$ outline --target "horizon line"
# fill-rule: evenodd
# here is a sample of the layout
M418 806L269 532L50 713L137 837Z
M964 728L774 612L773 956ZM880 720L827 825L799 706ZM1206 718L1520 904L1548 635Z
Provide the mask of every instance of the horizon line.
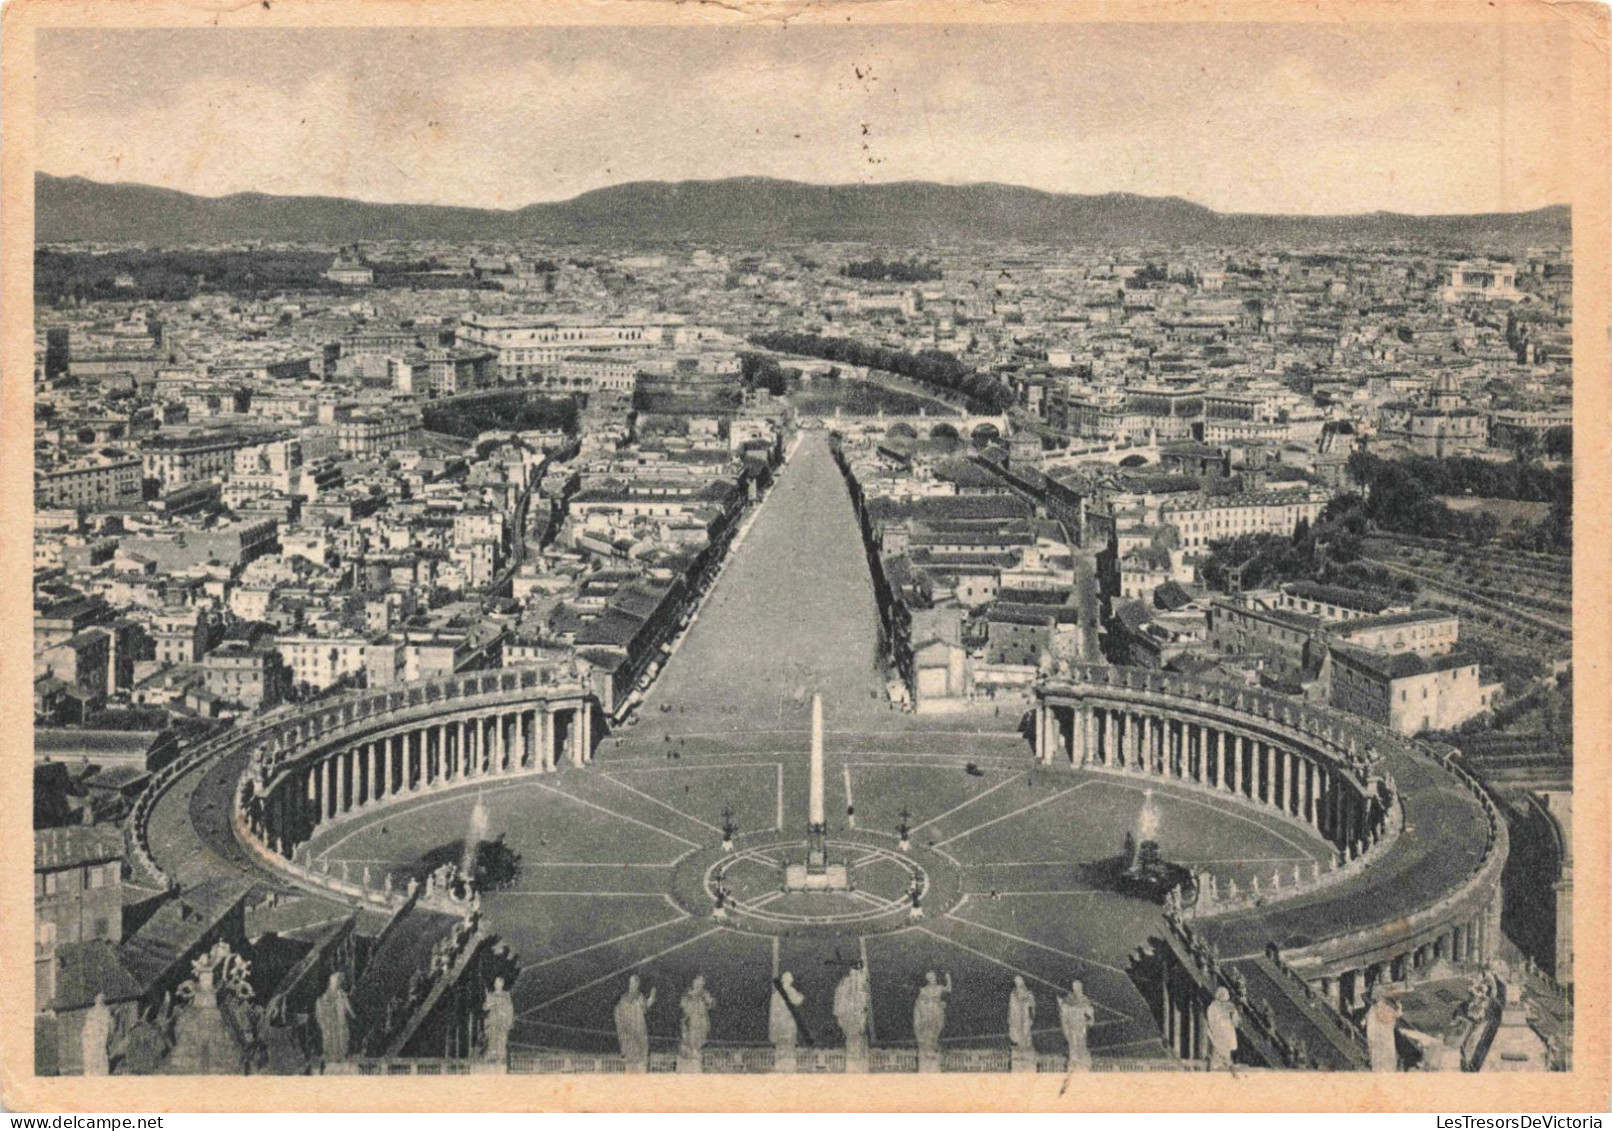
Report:
M62 174L36 168L33 175L61 181L75 180L108 188L125 187L171 192L201 200L221 201L248 196L307 201L324 200L391 208L434 208L505 215L513 215L529 208L570 203L592 194L635 185L673 186L697 184L708 185L753 181L820 189L855 189L886 188L908 185L948 188L994 188L1032 192L1047 196L1079 198L1123 197L1160 202L1179 202L1224 217L1273 217L1287 219L1358 219L1379 215L1417 219L1446 219L1491 216L1520 216L1561 208L1572 210L1571 202L1559 201L1516 210L1418 213L1379 208L1353 212L1281 212L1225 211L1178 194L1155 195L1126 190L1074 192L999 181L956 181L916 178L904 178L885 181L819 182L761 174L737 174L723 177L668 179L640 178L616 181L567 196L506 207L451 203L367 199L363 197L311 192L272 192L254 188L214 194L139 181L104 181L78 173Z

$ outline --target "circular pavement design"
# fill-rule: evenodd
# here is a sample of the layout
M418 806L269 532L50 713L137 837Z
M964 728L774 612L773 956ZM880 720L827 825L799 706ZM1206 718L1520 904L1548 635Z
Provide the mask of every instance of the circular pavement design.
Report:
M1164 1055L1148 1007L1127 973L1130 953L1160 931L1158 907L1101 889L1087 866L1116 855L1150 785L1161 814L1166 855L1228 873L1249 874L1324 854L1324 846L1257 812L1215 806L1191 791L1094 772L1037 768L1001 756L933 753L933 736L832 737L826 780L830 815L856 814L830 821L830 861L850 863L855 892L781 893L780 868L804 860L807 752L789 740L756 741L752 752L693 749L675 763L652 753L605 753L589 768L422 796L339 825L314 840L313 854L402 880L461 852L472 806L480 795L491 815L491 831L522 859L515 882L483 897L487 924L519 954L525 969L515 988L518 1046L600 1051L613 1048L610 1011L633 972L660 991L649 1018L656 1047L671 1047L679 1030L678 995L701 973L720 1003L712 1015L714 1042L764 1044L771 978L788 969L807 999L801 1013L823 1040L833 1040L832 991L849 962L869 969L878 1041L893 1045L911 1042L912 997L930 969L956 980L945 1035L951 1045L994 1046L1005 1041L1007 995L1019 974L1037 996L1044 1051L1060 1051L1055 996L1079 977L1100 1008L1092 1048L1111 1055ZM717 874L736 900L725 918L713 917ZM730 850L722 847L723 810L730 810L740 830ZM901 852L895 831L907 811L911 850ZM907 894L918 879L923 917L913 918Z
M806 860L806 839L782 834L761 834L736 839L734 849L697 853L680 864L674 882L674 896L689 913L711 915L733 929L762 934L835 934L851 928L859 935L897 930L932 914L949 910L962 897L961 880L956 867L934 851L922 848L901 851L887 838L844 830L828 842L829 861L846 865L851 887L842 891L786 891L784 885L786 866ZM728 901L717 916L718 888L726 892ZM918 914L914 916L911 895L915 885L919 896Z

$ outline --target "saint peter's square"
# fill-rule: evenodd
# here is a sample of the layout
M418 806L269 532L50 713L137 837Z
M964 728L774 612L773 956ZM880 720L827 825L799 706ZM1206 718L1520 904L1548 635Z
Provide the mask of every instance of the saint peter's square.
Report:
M828 431L797 433L775 484L741 529L723 566L641 702L615 723L601 713L586 673L515 668L351 695L307 712L269 712L208 758L177 765L137 815L143 861L187 889L251 879L277 892L266 915L295 930L298 904L353 909L381 926L352 997L368 1034L346 1071L406 1071L423 1057L479 1065L484 1009L477 994L415 1000L392 982L433 939L444 971L480 956L461 984L503 977L514 1007L499 1071L1022 1071L1190 1069L1215 1062L1217 990L1233 987L1242 1062L1273 1067L1368 1068L1370 1026L1347 1022L1394 985L1481 969L1497 946L1506 831L1481 787L1385 729L1280 696L1102 664L1063 664L1028 696L935 715L898 711L886 693L880 619L844 465ZM850 1059L834 1001L853 970L868 996L866 1048ZM699 978L701 1048L686 1048L684 992ZM1081 1056L1070 1059L1069 1000L1091 1013ZM1154 892L1140 887L1142 850L1177 879ZM620 1021L624 1004L642 1020L648 1047L634 1054ZM940 1017L939 1046L926 1054L919 1016ZM785 1002L799 1043L777 1039L777 1003ZM445 948L436 921L461 924Z

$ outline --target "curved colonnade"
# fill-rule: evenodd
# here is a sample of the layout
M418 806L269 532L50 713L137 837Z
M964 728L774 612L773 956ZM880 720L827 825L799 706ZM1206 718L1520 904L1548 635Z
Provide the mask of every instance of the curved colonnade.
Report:
M1257 889L1220 888L1211 880L1195 908L1195 917L1228 927L1226 937L1244 940L1266 920L1287 964L1337 1007L1357 1005L1366 987L1383 980L1398 980L1440 958L1458 962L1487 959L1499 944L1500 876L1508 846L1504 819L1483 787L1455 763L1441 760L1428 748L1374 723L1265 692L1182 678L1164 673L1103 665L1078 665L1038 686L1034 721L1037 758L1045 764L1160 778L1228 803L1273 810L1333 845L1333 864ZM1427 796L1454 795L1478 813L1486 830L1476 864L1469 867L1454 844L1441 844L1439 837L1404 838ZM1345 885L1382 896L1375 923L1353 929L1325 915L1328 887L1345 896ZM1394 879L1408 867L1447 871L1438 894L1411 907L1393 891ZM1302 904L1323 909L1297 946L1289 943L1283 907Z
M579 767L592 760L596 703L589 683L559 669L538 667L505 669L376 690L254 732L249 765L237 788L234 823L237 838L263 863L292 880L347 897L388 904L401 903L408 895L315 871L305 848L319 828L433 791L492 780L556 772L564 759Z
M1332 865L1255 890L1212 889L1194 910L1201 933L1230 957L1276 942L1284 964L1334 1006L1349 1009L1378 981L1402 979L1436 959L1486 960L1499 944L1500 876L1507 849L1504 820L1479 782L1429 748L1369 722L1265 693L1134 669L1082 664L1037 688L1035 752L1042 764L1167 781L1232 806L1261 806L1334 846ZM234 834L260 864L292 882L371 906L397 907L413 896L312 867L305 845L320 828L440 789L555 770L564 759L581 766L591 760L597 706L590 685L565 669L543 667L499 670L358 693L311 709L277 711L186 756L141 798L130 833L137 856L149 860L141 815L186 772L215 755L247 751L247 767L235 791ZM1470 816L1470 844L1451 843L1440 823L1453 803ZM1408 869L1430 869L1437 883L1414 897L1399 889ZM1405 836L1419 817L1440 835ZM1437 818L1426 805L1435 794L1445 806ZM1333 915L1339 901L1353 901L1353 913Z

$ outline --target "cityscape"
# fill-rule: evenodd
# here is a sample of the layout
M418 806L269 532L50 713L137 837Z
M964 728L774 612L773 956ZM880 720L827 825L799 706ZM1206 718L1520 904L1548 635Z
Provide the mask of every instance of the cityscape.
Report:
M33 577L34 1069L38 1075L438 1076L568 1074L1283 1072L1564 1072L1573 1069L1573 259L1568 205L1425 215L1213 208L1169 195L1017 186L1008 175L825 184L762 165L754 176L609 182L508 211L455 197L403 204L266 192L234 197L94 178L64 167L36 176Z

